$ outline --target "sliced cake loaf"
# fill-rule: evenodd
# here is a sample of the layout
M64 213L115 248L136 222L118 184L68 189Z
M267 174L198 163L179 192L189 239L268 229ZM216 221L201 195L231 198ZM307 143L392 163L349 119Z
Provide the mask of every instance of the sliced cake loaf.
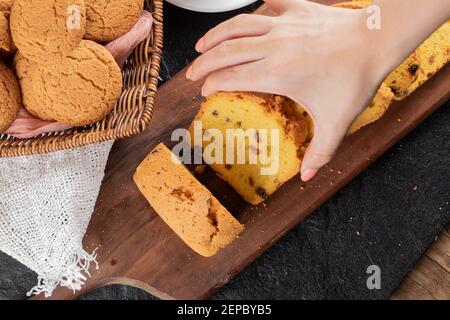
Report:
M299 113L295 103L284 97L266 94L244 93L229 93L221 92L208 97L203 103L199 112L190 127L191 138L195 136L195 123L201 123L204 137L203 142L193 141L194 147L199 147L201 143L205 151L213 140L207 141L212 130L219 130L223 138L232 133L247 133L243 148L238 149L245 155L245 161L239 162L236 154L239 143L233 137L234 147L223 141L223 157L214 163L207 160L204 152L205 160L218 175L227 182L248 202L255 205L264 201L283 184L294 176L299 173L306 142L308 135L307 122L303 114ZM251 156L258 159L251 162Z
M255 205L260 204L278 189L283 184L299 173L302 159L308 143L312 139L314 130L313 121L303 108L290 99L275 95L238 92L221 92L210 96L204 101L197 115L189 128L193 148L197 149L202 146L204 159L216 173L220 177L227 182L248 202ZM349 130L350 134L377 120L385 113L392 101L394 96L390 88L383 84L372 102L366 109L354 122ZM237 140L233 139L232 147L225 139L228 131L235 132L239 130L246 132L253 130L259 132L262 128L267 135L263 140L267 143L260 143L263 138L260 134L253 133L245 135L245 162L237 162ZM263 174L263 169L269 166L267 161L249 162L250 154L268 154L276 164L277 170L271 174ZM219 144L223 150L222 157L210 157L206 151L211 144L217 142L210 132L219 130L222 140ZM201 127L201 140L196 142L196 124ZM279 133L278 139L273 140L272 129ZM274 140L277 145L275 149Z
M207 98L195 119L202 122L204 137L209 129L219 129L225 137L226 129L264 129L279 128L284 134L280 136L279 171L274 175L260 175L262 164L229 164L225 161L221 164L209 164L217 174L237 190L246 201L252 204L258 204L274 192L284 183L299 172L302 158L308 143L313 138L314 130L313 121L301 106L286 98L272 95L266 95L250 93L218 93ZM354 133L363 127L381 118L394 100L402 100L449 62L450 58L450 22L447 22L428 39L405 61L385 79L373 100L369 105L354 121L349 129L348 134ZM343 8L360 9L369 5L371 1L354 1L334 5ZM248 152L260 152L259 149L252 148L251 142L247 142L246 148ZM194 121L190 128L191 135L194 135ZM206 147L211 143L203 140L202 147ZM232 151L227 150L223 157L225 158L227 153ZM194 141L193 146L198 147Z
M184 165L176 159L165 145L161 144L155 148L139 166L135 172L134 179L136 185L158 214L176 233L185 243L200 255L208 257L213 255L237 238L244 228L219 202L201 183L196 180Z

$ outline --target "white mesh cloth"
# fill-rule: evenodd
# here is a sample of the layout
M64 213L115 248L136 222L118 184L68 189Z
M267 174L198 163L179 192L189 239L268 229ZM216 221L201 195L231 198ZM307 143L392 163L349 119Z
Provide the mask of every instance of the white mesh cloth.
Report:
M82 241L96 202L112 142L107 142L77 149L57 152L49 154L12 158L0 158L0 249L34 271L38 274L38 284L30 290L29 295L43 293L48 297L59 284L74 290L79 290L86 280L91 262L96 264L95 252L89 253L83 249Z

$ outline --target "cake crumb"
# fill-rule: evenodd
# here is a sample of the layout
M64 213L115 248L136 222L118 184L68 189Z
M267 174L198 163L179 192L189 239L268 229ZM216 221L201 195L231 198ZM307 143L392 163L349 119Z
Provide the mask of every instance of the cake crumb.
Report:
M194 172L200 175L205 173L206 169L206 165L204 164L200 165L196 165L194 169Z

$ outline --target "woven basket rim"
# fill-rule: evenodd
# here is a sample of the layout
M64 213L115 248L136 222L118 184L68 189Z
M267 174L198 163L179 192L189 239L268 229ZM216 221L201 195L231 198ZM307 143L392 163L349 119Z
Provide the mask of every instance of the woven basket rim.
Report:
M113 128L106 128L105 121L100 121L86 128L75 128L64 131L48 133L38 137L29 139L19 139L13 138L5 134L0 135L0 157L13 157L37 154L41 154L76 148L87 145L97 143L129 137L139 134L148 127L153 116L155 100L158 88L160 65L162 57L163 45L163 0L144 0L147 8L151 7L154 22L151 35L141 43L141 48L146 48L145 44L152 40L152 44L147 47L151 48L150 67L146 66L140 68L145 69L145 74L138 74L143 77L147 74L148 79L139 85L134 85L141 90L130 89L129 100L133 94L140 97L144 102L139 111L137 108L133 115L138 116L138 119L128 119L129 123L121 124ZM140 59L135 51L135 60ZM137 66L133 71L139 73ZM121 118L120 113L115 116Z

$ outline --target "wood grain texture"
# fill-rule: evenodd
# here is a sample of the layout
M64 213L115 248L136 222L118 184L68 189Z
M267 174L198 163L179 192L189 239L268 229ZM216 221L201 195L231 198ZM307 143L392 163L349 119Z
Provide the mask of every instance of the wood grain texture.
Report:
M58 288L51 299L68 299L76 297L95 288L109 284L125 284L135 286L163 299L200 299L207 298L232 278L281 237L356 176L441 105L450 97L450 68L446 67L412 96L403 102L395 103L383 119L346 139L332 163L321 171L311 183L303 184L297 176L282 187L263 205L256 207L248 205L227 185L209 170L199 178L211 191L247 228L241 237L213 258L205 258L197 255L182 242L157 215L138 191L132 180L132 176L137 166L161 140L171 147L170 136L174 129L187 127L195 115L202 100L199 96L200 84L185 80L185 69L160 88L152 124L142 135L116 142L111 153L106 170L106 174L84 242L85 247L88 251L98 248L97 252L100 269L91 271L92 276L80 292L75 293L63 288ZM329 4L337 1L320 1ZM442 295L438 290L434 295ZM266 12L265 8L257 12Z
M450 300L450 223L449 223L422 257L414 268L405 278L401 285L392 296L391 299L396 300Z

